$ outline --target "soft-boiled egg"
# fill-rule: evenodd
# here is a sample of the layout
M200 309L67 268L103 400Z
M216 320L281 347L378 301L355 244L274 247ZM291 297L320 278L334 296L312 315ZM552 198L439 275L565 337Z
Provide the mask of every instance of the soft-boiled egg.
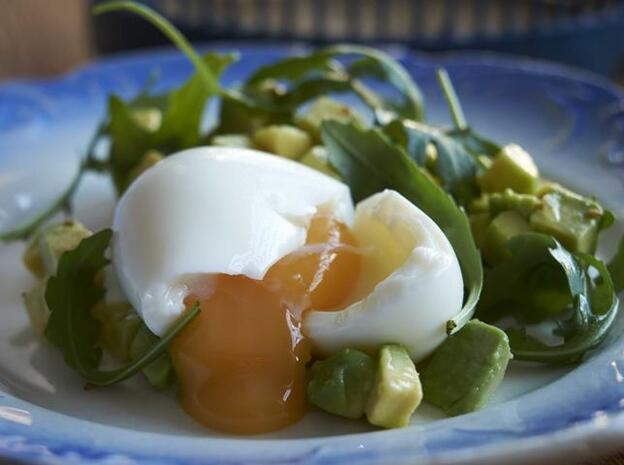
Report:
M414 361L419 361L429 355L446 338L446 323L461 310L463 299L463 280L459 264L451 244L438 226L423 212L397 192L388 190L371 196L357 205L352 231L359 246L364 250L359 282L356 295L361 298L345 309L329 312L312 310L305 314L304 330L320 352L329 353L347 347L374 350L384 343L397 342L405 345Z
M354 215L348 187L331 178L297 163L256 151L234 148L206 147L188 150L166 158L138 178L124 194L117 205L114 223L114 264L124 291L147 325L155 334L162 335L168 327L184 310L184 301L191 283L199 274L220 273L246 276L252 279L262 279L269 268L281 258L303 246L312 216L320 209L330 212L340 222L350 224Z
M281 428L298 420L305 411L305 368L312 350L325 354L346 346L373 350L380 344L391 342L406 344L415 360L426 356L443 340L446 321L460 311L463 293L461 273L453 250L440 229L425 214L396 192L386 191L361 202L354 213L348 186L295 162L252 150L208 147L185 151L165 159L140 176L128 189L117 206L114 225L113 263L124 292L152 331L161 336L185 309L199 301L201 312L170 344L170 355L181 384L181 401L188 413L207 426L234 433L258 433Z

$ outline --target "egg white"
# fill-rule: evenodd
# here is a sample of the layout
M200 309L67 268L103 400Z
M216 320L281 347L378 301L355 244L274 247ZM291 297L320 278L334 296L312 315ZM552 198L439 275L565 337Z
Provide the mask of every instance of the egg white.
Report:
M444 234L432 219L397 192L386 190L360 202L356 208L353 232L361 248L365 250L359 288L356 292L360 300L340 311L308 311L304 317L304 331L321 354L329 354L346 347L375 350L384 343L399 343L405 346L414 360L419 361L428 356L446 338L446 322L461 311L464 290L461 270L453 248Z
M184 299L194 278L199 274L222 273L260 279L276 261L304 245L310 220L319 208L332 212L341 221L350 226L353 219L353 207L348 186L296 162L249 149L214 147L202 147L184 151L168 157L141 175L126 191L117 205L114 219L113 260L115 271L126 296L153 332L160 336L184 310Z

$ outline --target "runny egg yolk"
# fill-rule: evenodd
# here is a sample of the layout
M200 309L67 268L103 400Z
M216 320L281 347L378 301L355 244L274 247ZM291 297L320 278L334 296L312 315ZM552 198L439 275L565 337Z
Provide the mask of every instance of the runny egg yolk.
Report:
M328 214L316 214L309 227L305 246L283 258L272 266L261 282L244 276L212 275L199 282L186 299L187 307L200 300L201 312L170 344L170 354L181 384L181 399L184 409L199 422L213 429L239 434L255 434L276 430L297 422L304 415L306 407L305 366L310 357L310 346L300 330L301 315L308 309L332 310L345 303L353 291L360 269L360 257L354 237L346 226Z

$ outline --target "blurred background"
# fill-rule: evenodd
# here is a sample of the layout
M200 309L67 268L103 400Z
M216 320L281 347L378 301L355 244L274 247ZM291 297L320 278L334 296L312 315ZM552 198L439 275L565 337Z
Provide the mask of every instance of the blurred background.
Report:
M195 42L234 40L260 41L281 40L320 43L338 41L377 43L399 43L424 51L486 50L525 55L557 61L584 68L624 82L624 0L143 0L172 20ZM95 56L136 48L166 44L166 40L150 26L135 17L121 13L92 18L88 10L97 1L79 0L0 0L0 79L23 76L45 76L64 72Z

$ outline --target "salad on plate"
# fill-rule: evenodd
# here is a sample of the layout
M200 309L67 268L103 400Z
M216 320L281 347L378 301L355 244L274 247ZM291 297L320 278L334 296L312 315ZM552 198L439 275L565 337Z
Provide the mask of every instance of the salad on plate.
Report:
M595 254L601 232L612 224L615 216L597 199L580 194L542 175L530 154L517 144L489 139L470 128L448 74L441 68L436 74L454 124L452 128L429 126L420 89L400 63L384 51L358 45L338 44L260 67L237 86L223 87L219 78L237 55L213 52L200 55L172 25L151 9L134 2L114 1L96 6L96 13L123 10L139 15L161 30L194 64L194 73L179 87L162 94L152 92L150 84L130 101L111 94L107 111L66 191L30 222L0 235L2 241L26 240L23 262L36 279L32 288L24 290L23 301L34 332L55 348L89 388L98 389L141 375L156 389L176 393L185 412L210 429L236 434L261 434L294 425L311 408L384 428L405 427L423 401L452 416L484 408L513 360L553 366L578 363L607 338L619 311L617 293L624 288L624 244L607 264ZM119 196L109 229L92 232L71 214L58 219L69 207L86 172L108 175ZM207 104L218 104L217 124L205 130L202 123Z

